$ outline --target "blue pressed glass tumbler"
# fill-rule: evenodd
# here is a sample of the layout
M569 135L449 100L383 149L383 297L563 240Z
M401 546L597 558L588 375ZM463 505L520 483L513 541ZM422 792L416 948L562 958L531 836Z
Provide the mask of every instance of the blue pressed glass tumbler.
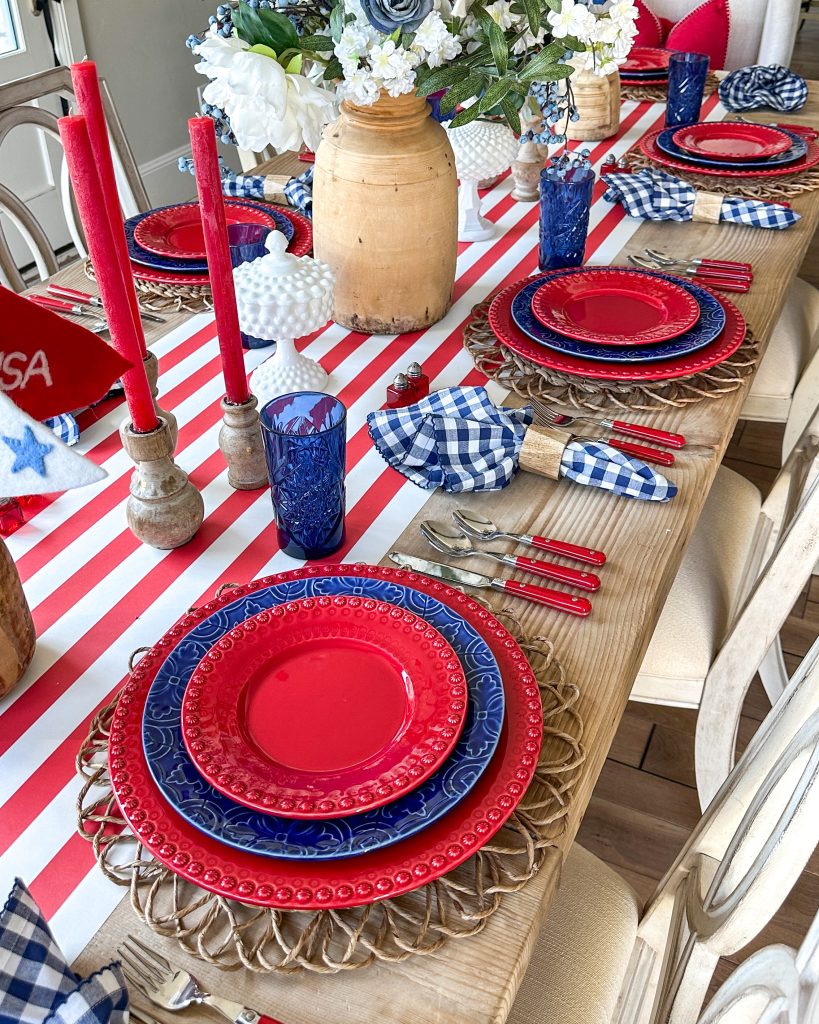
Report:
M684 126L696 123L699 119L709 64L708 55L690 52L673 53L669 59L667 104L665 122L666 127Z
M265 242L271 230L267 225L240 223L228 225L228 240L232 267L235 268L242 264L267 255ZM241 332L242 344L246 350L268 347L275 344L275 340L261 339Z
M346 408L338 399L322 392L298 392L274 398L261 409L260 416L279 545L284 553L298 559L321 559L337 551L345 538L345 496Z
M539 266L541 271L580 266L583 262L595 174L590 168L577 167L565 171L548 168L541 171L540 186L540 221Z

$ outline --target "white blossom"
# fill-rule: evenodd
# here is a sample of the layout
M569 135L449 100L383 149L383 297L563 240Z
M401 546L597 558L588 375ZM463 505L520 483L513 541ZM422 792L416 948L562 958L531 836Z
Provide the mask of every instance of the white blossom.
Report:
M511 4L510 0L494 0L494 2L489 4L485 7L486 12L501 29L506 30L512 27L514 20L511 10Z

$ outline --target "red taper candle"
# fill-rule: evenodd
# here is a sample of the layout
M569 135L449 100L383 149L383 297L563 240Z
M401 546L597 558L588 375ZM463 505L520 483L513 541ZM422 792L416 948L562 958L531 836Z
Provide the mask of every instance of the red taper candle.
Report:
M90 60L71 65L72 82L80 114L86 118L93 151L95 156L102 195L117 246L120 261L123 268L130 268L130 261L114 167L96 64ZM129 270L124 274L130 308L134 319L140 351L143 358L148 355L133 277Z
M194 117L188 121L204 234L205 244L227 400L233 404L244 404L250 397L245 368L231 261L214 123L209 117Z
M159 424L143 362L128 297L125 279L126 270L122 267L106 207L100 200L100 181L86 119L81 114L62 118L58 122L77 205L87 240L97 282L99 286L113 344L117 352L134 365L121 377L128 408L134 430L139 433L147 433L157 428Z

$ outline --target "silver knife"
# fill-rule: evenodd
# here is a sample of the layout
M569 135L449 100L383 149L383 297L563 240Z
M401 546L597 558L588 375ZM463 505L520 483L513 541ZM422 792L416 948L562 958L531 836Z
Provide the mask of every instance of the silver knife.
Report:
M559 591L506 578L495 578L391 550L389 554L390 559L402 568L444 580L457 585L478 588L493 588L529 601L582 617L588 616L593 608L588 599Z

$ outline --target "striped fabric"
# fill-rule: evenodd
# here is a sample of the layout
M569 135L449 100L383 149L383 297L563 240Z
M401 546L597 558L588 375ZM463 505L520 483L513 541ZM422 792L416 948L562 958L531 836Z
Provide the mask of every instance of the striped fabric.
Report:
M117 433L123 410L82 414L80 450L109 471L104 482L56 497L7 541L25 585L40 640L26 680L0 705L0 882L24 875L68 958L77 955L122 897L122 890L108 882L94 864L90 845L75 834L75 756L92 714L122 685L130 652L154 641L190 606L207 600L221 582L248 580L296 565L277 549L268 492L232 490L217 443L223 389L213 317L201 313L169 333L153 348L160 359L162 404L176 413L180 426L177 459L203 494L207 520L191 543L173 552L141 547L126 526L124 510L131 470ZM501 230L492 242L460 246L453 306L444 320L426 331L398 337L366 339L334 324L300 341L299 348L320 361L331 376L328 386L349 408L347 541L338 558L378 562L430 495L385 465L367 435L366 415L384 403L386 386L411 358L421 361L434 387L485 383L462 346L462 330L473 305L493 290L537 270L537 205L513 202L508 176L486 194L485 213ZM620 208L600 201L604 186L599 182L591 216L587 256L595 264L609 263L640 225ZM622 155L641 135L662 126L663 105L624 103L620 135L594 146L591 157L597 167L609 152ZM720 120L725 113L714 96L704 103L703 116ZM263 350L245 352L249 372L267 355ZM492 400L501 402L505 392L490 384Z

